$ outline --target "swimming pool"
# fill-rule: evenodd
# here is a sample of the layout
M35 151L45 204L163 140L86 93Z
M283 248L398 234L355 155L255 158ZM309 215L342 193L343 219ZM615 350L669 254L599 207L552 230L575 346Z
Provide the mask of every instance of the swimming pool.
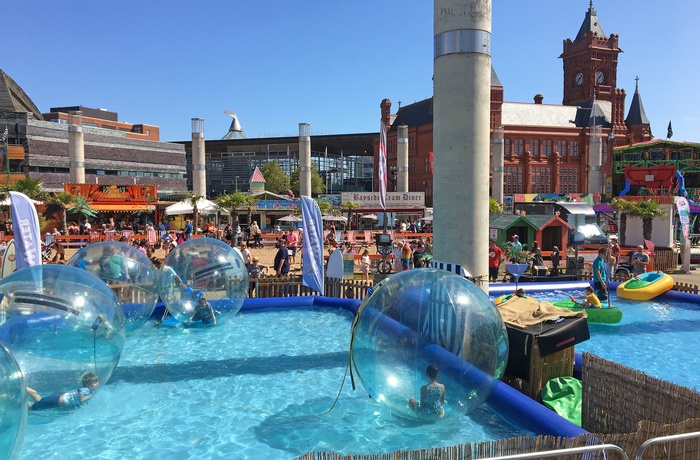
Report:
M532 434L506 422L492 411L482 407L468 416L451 418L443 423L416 423L396 417L370 399L362 388L352 391L348 380L335 409L328 415L318 415L331 408L341 384L347 361L351 315L347 310L299 309L240 313L233 322L206 329L154 328L151 321L128 337L122 358L111 380L89 404L73 412L31 414L20 459L147 458L230 458L271 459L292 458L309 451L333 451L341 453L374 453L462 444Z
M615 324L589 323L590 339L575 346L576 352L589 352L606 359L644 372L655 377L692 388L700 386L700 356L694 351L700 349L700 296L673 292L645 302L617 298L612 288L611 303L621 309L623 314L622 322ZM584 291L580 288L570 290L557 290L546 292L536 291L527 284L519 284L538 299L553 301L567 298L569 294L582 295Z

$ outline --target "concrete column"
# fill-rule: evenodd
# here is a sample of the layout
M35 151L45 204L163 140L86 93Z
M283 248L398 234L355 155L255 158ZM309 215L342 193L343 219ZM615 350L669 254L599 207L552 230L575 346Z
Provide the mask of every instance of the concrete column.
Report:
M480 276L487 282L481 285L485 291L488 287L489 193L490 101L491 66L490 47L492 0L434 0L434 125L433 129L434 167L434 240L433 253L435 261L459 264L472 276Z
M206 198L206 180L205 157L204 119L200 118L192 118L192 142L193 186L192 193Z
M590 126L589 143L589 158L590 160L588 176L588 193L603 193L602 174L601 170L602 160L602 130L600 126Z
M408 153L408 125L401 125L398 127L397 148L397 187L396 191L405 193L409 191L409 186Z
M307 123L299 123L299 163L300 191L300 195L310 197L312 196L311 189L311 152L310 129L310 125Z
M69 112L68 140L69 154L69 177L71 183L85 183L84 143L84 139L82 121L82 111Z
M499 126L494 129L492 143L492 164L491 171L492 181L491 192L492 196L498 203L502 204L504 195L503 191L504 181L504 130L503 126Z

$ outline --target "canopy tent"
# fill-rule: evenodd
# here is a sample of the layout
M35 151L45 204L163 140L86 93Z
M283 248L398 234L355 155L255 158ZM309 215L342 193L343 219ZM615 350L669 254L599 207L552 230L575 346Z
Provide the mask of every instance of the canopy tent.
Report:
M0 206L10 206L11 204L11 200L9 196L4 200L0 201ZM30 200L34 205L38 205L43 204L43 202L34 200L30 198Z
M374 220L378 220L378 216L375 214L366 214L362 216L361 215L361 219L367 219Z
M347 222L347 218L343 216L335 215L324 215L323 214L322 219L326 221L334 221Z
M278 220L278 221L285 222L300 222L303 220L302 219L296 216L290 214L279 219Z
M197 208L199 213L205 215L218 214L230 214L226 210L219 208L213 201L202 198L197 201ZM188 200L184 200L169 206L165 210L165 215L173 215L192 214L194 211L192 204Z

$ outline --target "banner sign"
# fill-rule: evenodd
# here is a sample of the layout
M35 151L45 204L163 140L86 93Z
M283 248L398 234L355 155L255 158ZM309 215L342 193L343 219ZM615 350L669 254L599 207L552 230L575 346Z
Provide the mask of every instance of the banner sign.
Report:
M64 184L64 191L72 194L81 196L86 198L86 200L94 204L122 203L145 204L152 204L158 200L158 190L156 185L125 185L103 184Z
M11 209L16 256L16 269L18 270L42 264L41 247L41 242L38 217L35 207L31 200L24 194L18 192L10 191L11 205Z
M292 210L297 209L300 205L298 200L259 200L253 204L259 210Z
M317 203L309 197L301 196L302 216L303 235L302 254L302 284L324 295L324 284L325 280L324 273L323 232L321 213Z
M387 192L386 197L386 208L390 209L403 208L410 209L425 207L425 196L424 192ZM359 204L361 208L381 208L379 192L342 192L342 203L352 201Z
M687 239L689 235L689 223L690 207L688 202L685 197L676 197L676 203L682 228L683 236Z

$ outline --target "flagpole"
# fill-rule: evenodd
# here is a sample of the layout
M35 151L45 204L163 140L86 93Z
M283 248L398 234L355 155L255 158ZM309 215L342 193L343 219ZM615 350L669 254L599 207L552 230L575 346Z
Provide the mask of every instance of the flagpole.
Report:
M9 186L10 176L10 165L9 156L8 133L8 129L6 125L2 138L2 143L4 147L4 154L7 174L6 179L6 186Z

